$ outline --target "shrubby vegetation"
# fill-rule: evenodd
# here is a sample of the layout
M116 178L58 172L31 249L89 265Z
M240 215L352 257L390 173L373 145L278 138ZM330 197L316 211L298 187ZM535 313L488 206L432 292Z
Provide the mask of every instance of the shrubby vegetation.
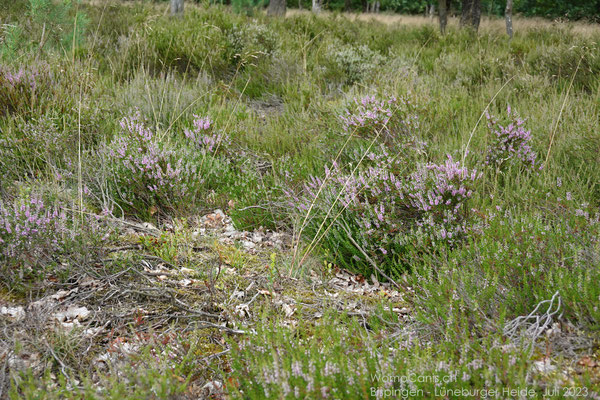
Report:
M95 336L79 325L65 334L49 330L43 341L2 337L2 346L17 355L25 348L48 349L41 357L46 367L20 373L10 360L12 397L30 396L42 390L60 397L169 397L217 379L234 398L373 398L372 387L401 389L400 384L379 384L373 376L415 374L460 377L445 388L485 389L528 386L541 396L545 388L568 383L597 393L600 255L599 81L598 32L586 25L540 22L516 31L512 41L484 24L478 36L452 28L441 37L434 23L414 26L352 21L341 15L296 13L284 19L268 18L259 10L243 16L222 5L188 5L183 19L165 17L163 5L58 3L37 0L0 9L0 247L4 302L72 295L99 310L93 318L117 315L88 327L106 329ZM218 239L202 240L200 232L226 219L220 212L199 218L219 207L239 229L253 230L244 239L272 228L291 233L291 247L256 255ZM137 355L117 375L123 359L112 358L119 347ZM348 276L346 291L330 283ZM413 389L434 390L432 382L420 382ZM1 317L5 333L17 326ZM35 325L25 325L22 332L41 332Z

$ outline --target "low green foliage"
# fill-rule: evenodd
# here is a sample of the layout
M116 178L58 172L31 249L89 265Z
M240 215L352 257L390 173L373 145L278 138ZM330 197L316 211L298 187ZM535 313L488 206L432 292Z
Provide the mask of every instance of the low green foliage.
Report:
M600 249L598 239L598 221L590 220L588 212L569 204L566 208L564 199L549 213L517 216L514 209L498 210L490 216L489 225L481 235L468 241L463 247L446 253L441 256L432 254L409 278L415 289L415 304L423 321L443 335L453 334L452 339L458 342L467 339L466 331L475 332L482 336L500 331L502 324L521 315L528 315L541 301L550 299L557 290L562 298L562 314L567 320L575 321L587 330L596 332L600 327L598 308L585 306L594 303L600 294L596 283L599 278Z
M329 316L312 328L299 327L295 330L276 328L265 322L256 335L238 344L233 344L232 369L229 389L235 398L254 399L338 398L345 399L386 397L428 398L443 397L465 389L470 396L485 393L492 396L511 397L511 390L527 390L531 397L542 396L548 380L543 374L529 372L531 365L525 349L512 346L499 335L489 335L480 339L472 339L467 346L447 338L435 344L418 343L407 336L388 338L385 331L376 329L367 338L358 322L342 316ZM576 384L590 389L588 376L581 376Z

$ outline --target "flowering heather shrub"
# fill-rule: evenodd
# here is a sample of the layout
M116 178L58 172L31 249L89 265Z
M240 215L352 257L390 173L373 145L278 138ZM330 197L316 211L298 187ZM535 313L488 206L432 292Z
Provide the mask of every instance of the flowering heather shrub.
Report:
M301 220L309 213L308 223L304 233L311 240L321 228L320 233L327 232L323 237L323 246L333 253L338 263L364 274L371 272L367 257L388 269L394 268L397 260L402 257L408 247L427 247L433 244L454 245L475 228L469 216L468 200L472 197L474 184L481 174L463 167L449 157L444 164L421 164L413 173L401 174L402 163L383 151L383 157L369 154L368 158L375 160L374 164L354 175L346 173L335 164L332 169L326 169L325 178L311 177L299 196L289 193L290 203Z
M38 195L34 194L29 196L22 196L12 200L0 200L0 282L10 289L19 290L40 279L45 282L49 274L59 279L69 277L68 270L75 266L82 265L97 257L105 246L105 242L111 232L111 228L103 224L100 217L88 212L80 213L72 210L73 205L67 205L59 200L44 199Z
M198 148L209 153L216 151L223 145L230 145L230 139L226 134L218 133L214 133L213 121L208 117L203 118L196 115L194 115L195 118L193 122L193 129L185 129L184 132L185 136Z
M158 141L153 131L147 127L139 113L123 118L120 123L122 135L118 136L104 151L111 159L111 164L114 164L113 177L117 185L118 196L117 200L122 206L130 211L137 211L146 210L150 207L169 208L174 199L184 197L187 191L186 178L182 160L176 152Z
M210 201L208 197L212 189L225 187L232 178L231 161L227 156L215 155L220 147L226 151L230 142L226 134L214 133L211 119L196 117L193 128L184 131L187 140L183 143L161 139L145 123L140 113L136 113L121 120L121 133L101 151L110 170L111 196L126 214L134 214L145 219L157 212L163 213L183 210L202 201Z
M65 213L54 207L49 207L44 204L43 200L38 197L33 197L29 199L20 199L11 205L0 204L0 258L7 262L23 258L31 262L37 262L49 256L54 252L60 250L68 233Z
M241 384L240 388L230 387L233 398L242 398L242 393L237 390L243 390L243 397L252 399L291 398L297 399L302 398L320 399L333 398L363 398L361 394L369 389L371 376L376 374L379 367L377 357L378 353L370 347L360 352L361 356L353 350L349 351L345 341L350 339L333 325L315 328L320 336L339 339L334 342L328 341L326 346L316 344L317 339L310 338L304 343L285 329L273 329L273 332L261 332L261 341L252 339L233 345L234 356L233 367L236 378Z
M0 115L19 113L29 113L34 107L40 103L40 95L44 93L52 82L52 78L47 68L32 66L25 68L21 68L16 72L4 66L0 65Z
M597 304L600 296L600 287L597 283L600 278L600 221L599 208L571 201L555 203L555 207L547 207L542 211L522 212L516 207L503 208L499 206L487 215L483 234L469 237L465 244L440 255L435 255L429 264L420 266L409 277L409 285L414 288L417 295L418 309L417 318L439 332L463 329L483 336L490 333L489 326L482 325L479 315L472 312L474 305L489 318L499 319L504 314L507 321L520 315L528 315L542 299L548 299L558 290L562 298L561 314L565 320L574 321L593 330L600 329L600 310L598 306L586 307L581 304ZM545 346L545 342L539 341L540 346Z
M510 122L505 126L501 125L495 117L487 115L489 131L494 135L492 144L489 146L485 163L501 169L510 163L519 163L532 170L537 167L536 162L537 155L531 146L531 131L524 128L525 121L512 111L510 106L507 107L507 116Z
M372 137L378 135L388 143L405 142L418 127L418 120L417 116L411 113L412 104L409 99L405 98L398 99L393 95L384 100L379 100L374 95L362 97L361 99L354 99L354 106L352 110L346 110L345 114L340 117L343 124L344 133L364 137Z
M463 235L469 233L471 227L467 223L468 208L464 204L472 197L474 184L481 174L474 170L470 170L460 166L460 162L454 162L450 155L444 164L428 164L419 168L411 175L406 187L406 193L411 207L421 213L423 217L420 221L416 221L416 225L420 227L427 233L433 241L445 241L452 243Z

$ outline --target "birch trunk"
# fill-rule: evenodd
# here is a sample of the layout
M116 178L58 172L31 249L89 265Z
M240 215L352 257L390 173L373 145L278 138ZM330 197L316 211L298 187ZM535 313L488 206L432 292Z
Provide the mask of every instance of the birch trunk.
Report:
M184 8L184 0L171 0L171 15L179 15L183 14Z
M321 1L323 0L312 0L312 12L316 14L320 13L322 9L322 6Z
M506 9L505 8L506 29L507 33L510 39L512 39L513 35L513 29L512 14L513 0L507 0Z

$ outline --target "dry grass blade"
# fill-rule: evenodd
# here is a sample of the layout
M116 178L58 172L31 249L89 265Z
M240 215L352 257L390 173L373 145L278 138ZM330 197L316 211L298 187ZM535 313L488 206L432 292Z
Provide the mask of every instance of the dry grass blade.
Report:
M469 146L477 128L490 106L503 89L515 78L513 76L507 80L500 89L496 92L492 98L488 103L482 112L479 118L469 136L467 143L463 152L463 155L461 163L463 166L468 153Z
M545 166L548 162L550 155L556 132L559 124L569 96L572 87L576 76L579 69L584 56L582 55L573 74L563 102L555 124L552 132L548 149L545 160L543 165Z

